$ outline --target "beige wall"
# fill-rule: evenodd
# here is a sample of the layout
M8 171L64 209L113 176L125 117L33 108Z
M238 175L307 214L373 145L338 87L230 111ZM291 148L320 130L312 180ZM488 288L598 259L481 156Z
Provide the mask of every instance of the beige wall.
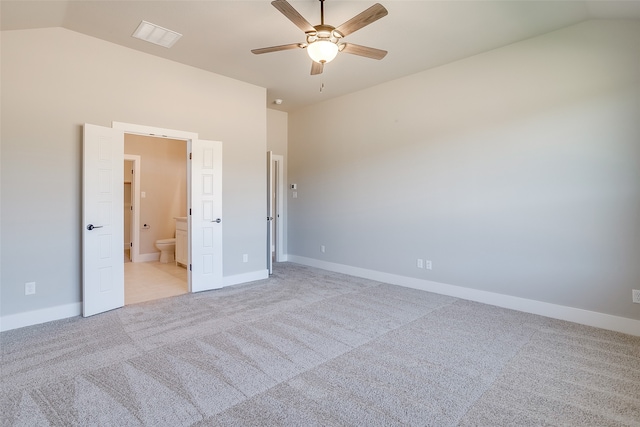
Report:
M485 291L640 320L640 306L631 302L631 290L640 287L640 23L632 21L590 21L290 113L289 118L289 182L298 182L298 199L289 199L289 255L462 287L471 291ZM433 270L417 269L416 259L432 259Z
M175 217L187 216L187 150L186 141L159 138L137 135L125 134L124 153L140 155L140 191L145 193L145 197L140 199L140 254L147 254L159 252L155 246L155 240L175 237Z
M266 266L264 217L265 213L266 89L149 55L60 28L40 29L2 32L1 39L1 183L2 207L0 227L2 231L1 316L44 310L48 313L69 313L78 309L81 298L82 126L85 122L108 127L114 121L199 133L199 138L223 141L223 273L225 277L263 272ZM24 282L37 282L37 295L24 296ZM244 253L249 254L249 263L241 262Z

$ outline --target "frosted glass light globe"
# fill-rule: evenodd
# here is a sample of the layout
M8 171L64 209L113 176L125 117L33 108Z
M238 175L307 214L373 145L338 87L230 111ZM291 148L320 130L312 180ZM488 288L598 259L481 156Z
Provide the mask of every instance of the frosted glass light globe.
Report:
M318 40L308 45L307 50L308 54L313 61L320 63L327 63L333 60L337 55L339 49L337 44L327 40Z

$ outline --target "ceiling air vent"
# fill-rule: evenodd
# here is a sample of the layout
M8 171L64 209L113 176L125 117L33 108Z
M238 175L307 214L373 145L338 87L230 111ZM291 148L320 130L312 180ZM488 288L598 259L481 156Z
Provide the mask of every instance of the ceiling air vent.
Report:
M175 42L183 35L176 32L145 21L142 21L135 31L132 36L139 39L158 45L168 48L172 47Z

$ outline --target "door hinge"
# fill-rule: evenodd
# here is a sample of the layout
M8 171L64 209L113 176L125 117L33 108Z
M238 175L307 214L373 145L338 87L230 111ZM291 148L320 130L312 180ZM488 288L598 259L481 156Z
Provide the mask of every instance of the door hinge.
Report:
M192 160L192 153L189 153L189 159Z
M191 215L192 214L191 207L189 210L189 215Z
M130 206L130 210L133 211L133 206Z
M189 264L189 270L192 271L192 264Z
M132 249L133 244L134 243L130 242L130 246Z

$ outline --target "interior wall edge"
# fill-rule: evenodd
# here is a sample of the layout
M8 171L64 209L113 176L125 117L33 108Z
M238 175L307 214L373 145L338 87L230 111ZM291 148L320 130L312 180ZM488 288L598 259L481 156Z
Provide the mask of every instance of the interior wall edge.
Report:
M640 336L640 321L613 315L513 296L420 279L335 263L289 254L288 261L326 270L391 284L435 293L537 315L623 333L631 335Z

